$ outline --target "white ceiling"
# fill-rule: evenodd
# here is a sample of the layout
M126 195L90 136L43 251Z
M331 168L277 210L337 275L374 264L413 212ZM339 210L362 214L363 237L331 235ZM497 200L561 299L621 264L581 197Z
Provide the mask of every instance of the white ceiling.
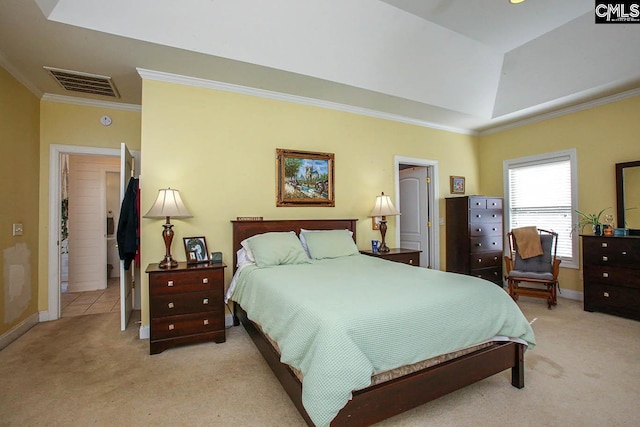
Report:
M0 64L38 95L59 95L133 104L141 104L141 79L139 69L235 87L240 86L303 101L463 132L477 132L528 120L606 97L640 94L640 25L594 24L593 0L530 0L514 6L503 0L249 0L1 0L0 5ZM111 76L121 95L120 99L64 91L42 67L45 66Z

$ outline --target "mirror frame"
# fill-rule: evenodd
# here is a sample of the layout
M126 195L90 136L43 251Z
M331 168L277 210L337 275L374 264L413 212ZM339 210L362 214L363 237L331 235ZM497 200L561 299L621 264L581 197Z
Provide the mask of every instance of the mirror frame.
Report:
M624 228L625 220L624 187L624 178L623 173L625 168L632 167L640 167L640 161L631 161L633 162L616 163L616 188L617 210L617 223L619 228ZM629 235L640 235L640 229L633 229L629 228Z

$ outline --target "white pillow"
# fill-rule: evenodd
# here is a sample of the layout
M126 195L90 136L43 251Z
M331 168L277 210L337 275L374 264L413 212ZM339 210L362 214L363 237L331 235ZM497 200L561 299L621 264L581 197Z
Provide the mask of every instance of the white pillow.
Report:
M328 230L315 230L301 229L300 232L299 238L301 242L302 246L309 257L311 257L306 240L304 234L307 233L330 231ZM350 236L352 237L354 232L347 229L344 231L348 231Z

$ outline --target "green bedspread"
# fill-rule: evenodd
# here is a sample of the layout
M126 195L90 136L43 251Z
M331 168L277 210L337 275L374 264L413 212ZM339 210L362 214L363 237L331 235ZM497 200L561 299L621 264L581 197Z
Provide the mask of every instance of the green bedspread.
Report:
M316 426L327 426L349 399L352 391L369 386L371 375L463 348L500 336L524 340L531 348L535 343L534 332L517 306L503 289L488 281L468 276L414 267L361 255L333 259L317 260L309 264L276 266L263 268L248 266L240 272L232 296L246 311L250 319L262 326L264 332L277 342L281 351L281 361L294 367L303 373L302 398L305 409Z

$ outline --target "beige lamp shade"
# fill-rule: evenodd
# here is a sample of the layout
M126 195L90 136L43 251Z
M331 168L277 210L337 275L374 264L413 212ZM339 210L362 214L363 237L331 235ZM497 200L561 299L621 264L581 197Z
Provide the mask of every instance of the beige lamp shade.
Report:
M168 217L177 218L190 218L192 215L185 206L178 190L169 188L165 189L160 189L157 197L154 203L147 213L144 216L144 218L164 218Z
M375 205L369 216L372 217L381 217L401 214L394 206L391 201L391 198L383 193L381 195L376 197Z

